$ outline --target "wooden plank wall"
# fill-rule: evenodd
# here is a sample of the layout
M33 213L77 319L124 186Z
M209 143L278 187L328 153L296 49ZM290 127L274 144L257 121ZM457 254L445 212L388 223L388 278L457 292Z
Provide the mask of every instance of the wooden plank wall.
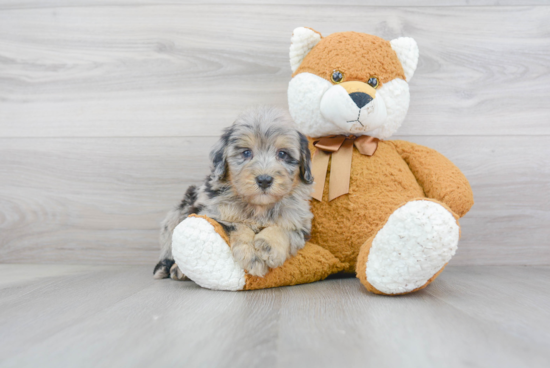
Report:
M289 37L296 26L309 26L325 34L349 30L375 34L387 39L404 35L416 38L421 51L419 67L411 83L411 111L397 138L406 139L435 148L455 162L470 179L477 203L463 221L463 236L454 264L550 264L550 1L430 1L296 1L291 4L214 1L208 5L182 1L74 1L0 0L0 262L125 263L153 263L157 256L157 227L166 210L178 201L187 185L199 182L208 171L207 154L217 135L245 107L258 104L286 105L286 89L291 73L288 60Z

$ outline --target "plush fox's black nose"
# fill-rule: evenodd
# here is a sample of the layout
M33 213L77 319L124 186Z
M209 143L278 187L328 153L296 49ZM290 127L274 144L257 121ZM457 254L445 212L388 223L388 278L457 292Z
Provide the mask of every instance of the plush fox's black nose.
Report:
M350 98L354 101L358 108L362 108L363 107L373 100L373 98L366 93L360 92L354 92L350 94L349 93Z
M267 189L268 188L272 185L273 181L273 177L272 177L268 175L261 175L256 177L256 181L259 187L263 189Z

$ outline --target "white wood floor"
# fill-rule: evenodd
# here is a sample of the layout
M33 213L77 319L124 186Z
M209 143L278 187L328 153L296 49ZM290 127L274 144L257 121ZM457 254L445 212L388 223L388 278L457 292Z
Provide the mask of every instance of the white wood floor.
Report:
M470 266L450 267L426 290L405 297L382 297L367 293L355 278L335 279L307 285L249 292L218 292L202 289L193 283L152 279L150 266L0 265L0 367L335 367L550 367L550 267L492 266Z

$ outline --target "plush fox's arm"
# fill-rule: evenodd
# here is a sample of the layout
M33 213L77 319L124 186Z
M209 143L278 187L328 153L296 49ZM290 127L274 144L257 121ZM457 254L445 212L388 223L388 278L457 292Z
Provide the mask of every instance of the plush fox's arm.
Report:
M414 143L398 140L392 142L401 156L406 162L419 183L423 189L427 197L441 201L451 208L458 216L462 217L469 211L474 202L473 195L469 182L461 171L449 160L437 151Z

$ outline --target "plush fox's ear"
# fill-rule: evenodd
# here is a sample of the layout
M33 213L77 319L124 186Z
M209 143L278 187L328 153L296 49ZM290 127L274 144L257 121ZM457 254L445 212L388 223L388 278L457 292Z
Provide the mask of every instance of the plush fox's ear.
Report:
M298 68L304 58L315 45L320 41L322 37L320 33L309 28L299 27L294 30L291 38L290 55L290 62L292 71L295 72Z
M417 44L415 40L409 37L401 37L390 41L392 49L396 52L397 56L401 63L404 70L405 76L407 81L410 81L416 69L418 61L419 54L419 50Z

